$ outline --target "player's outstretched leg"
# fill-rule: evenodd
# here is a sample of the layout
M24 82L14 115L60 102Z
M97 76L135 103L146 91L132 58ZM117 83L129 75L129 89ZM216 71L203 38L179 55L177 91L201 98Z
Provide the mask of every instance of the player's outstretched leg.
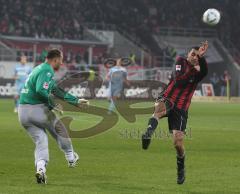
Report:
M158 100L155 104L155 110L153 116L150 118L148 123L148 127L146 131L142 136L142 148L146 150L149 146L151 142L151 138L154 132L158 125L158 119L159 119L166 115L166 106L164 102L160 101L158 103Z
M173 130L173 138L174 144L177 154L177 184L183 184L185 180L185 154L183 142L184 136L184 132L176 130Z
M64 152L66 160L68 161L68 166L71 168L75 167L77 164L79 160L79 156L73 149L72 142L68 134L68 132L64 125L56 116L53 112L49 112L48 116L49 120L48 126L47 127L49 131L52 136L57 142L60 149Z
M142 136L142 148L144 149L148 149L149 146L151 142L151 137L158 125L158 121L155 117L151 117L153 118L150 118L148 123L148 127L146 131Z

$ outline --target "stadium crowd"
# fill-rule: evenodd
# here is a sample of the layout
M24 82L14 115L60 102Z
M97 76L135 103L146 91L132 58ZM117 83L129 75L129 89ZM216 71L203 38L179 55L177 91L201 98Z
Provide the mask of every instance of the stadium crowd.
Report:
M134 36L139 37L144 43L151 44L154 49L154 43L149 35L153 32L157 33L162 26L175 27L203 27L208 28L201 22L201 17L204 10L210 7L214 7L218 9L222 12L222 25L217 26L220 35L224 34L224 37L230 38L235 41L239 33L239 28L234 28L235 24L237 25L240 18L238 11L240 7L240 2L236 0L225 0L221 1L215 0L210 1L206 0L193 1L189 0L185 0L179 1L175 0L171 3L167 0L154 0L150 1L144 0L130 0L132 1L123 0L119 1L115 0L108 1L94 0L89 1L85 0L53 0L49 1L45 0L27 0L23 1L19 0L0 0L2 6L0 14L0 34L38 37L47 38L80 39L84 39L84 23L91 23L114 24L120 29L126 31ZM188 17L191 15L196 15L196 17Z

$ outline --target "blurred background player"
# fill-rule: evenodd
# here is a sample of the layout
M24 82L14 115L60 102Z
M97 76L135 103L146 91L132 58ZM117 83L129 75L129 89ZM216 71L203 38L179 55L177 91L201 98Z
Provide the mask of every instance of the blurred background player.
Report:
M27 57L25 56L21 56L20 60L20 64L17 64L14 71L14 75L16 91L16 95L14 96L15 106L14 111L15 113L18 112L19 101L19 97L22 89L24 86L25 82L32 70L32 67L26 64L27 62Z
M127 78L127 72L126 68L122 67L121 63L121 59L117 59L116 64L114 67L110 68L109 72L107 76L107 80L109 80L109 96L110 104L108 109L108 113L111 114L115 107L115 101L119 98L120 98L123 91L124 85L125 82L128 85L130 85L130 83L128 79Z
M67 130L64 125L51 110L53 109L57 109L52 96L53 94L61 99L66 101L70 104L81 107L84 103L85 105L89 102L83 99L79 99L58 87L54 79L54 72L59 70L61 63L62 65L63 55L61 51L57 49L53 49L48 52L45 62L34 68L32 72L29 76L21 93L19 109L19 121L33 140L35 144L35 162L37 183L42 184L46 184L46 167L49 161L48 138L46 128L52 136L57 142L59 147L64 153L69 166L70 167L75 167L79 158L78 154L74 152L71 140L68 135Z
M168 123L170 132L173 134L173 140L174 144L177 154L177 184L183 184L185 180L185 151L183 142L188 116L188 109L190 105L193 94L198 84L207 74L208 70L206 61L203 56L207 50L208 46L207 40L201 47L193 47L188 53L187 58L178 57L175 64L175 69L172 75L172 77L166 88L155 102L155 109L153 114L151 118L149 119L147 131L143 134L142 139L142 149L148 149L151 141L151 137L158 125L158 120L164 117L168 117Z

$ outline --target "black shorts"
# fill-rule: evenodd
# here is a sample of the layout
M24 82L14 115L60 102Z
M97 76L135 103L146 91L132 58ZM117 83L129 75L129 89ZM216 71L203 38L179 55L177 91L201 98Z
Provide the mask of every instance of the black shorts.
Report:
M188 112L184 110L180 109L179 109L172 103L166 98L162 97L159 97L157 100L157 102L164 102L166 107L166 117L168 117L168 121L169 131L172 133L173 130L177 130L185 132L186 127L187 123L188 116Z

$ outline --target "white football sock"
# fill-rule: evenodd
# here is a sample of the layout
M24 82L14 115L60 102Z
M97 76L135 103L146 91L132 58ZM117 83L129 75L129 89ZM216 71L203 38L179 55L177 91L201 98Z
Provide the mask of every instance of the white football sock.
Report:
M40 171L41 168L43 172L46 173L46 162L44 160L40 160L39 162L38 160L36 167L38 172L39 171Z
M75 157L74 156L74 152L72 151L68 152L66 152L65 155L67 161L73 161Z

